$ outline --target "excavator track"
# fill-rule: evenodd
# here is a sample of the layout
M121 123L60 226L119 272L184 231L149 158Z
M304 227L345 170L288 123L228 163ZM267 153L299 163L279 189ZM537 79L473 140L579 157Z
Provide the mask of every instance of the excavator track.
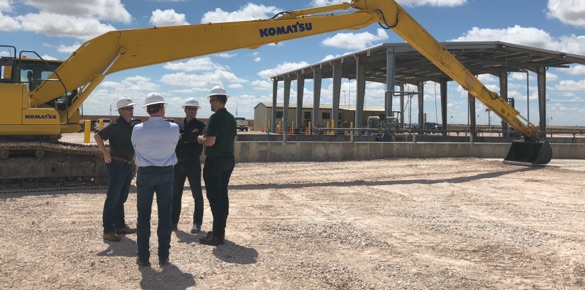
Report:
M102 156L96 145L92 145L54 141L4 141L0 141L0 193L12 192L49 191L72 189L102 187L107 185L107 176Z

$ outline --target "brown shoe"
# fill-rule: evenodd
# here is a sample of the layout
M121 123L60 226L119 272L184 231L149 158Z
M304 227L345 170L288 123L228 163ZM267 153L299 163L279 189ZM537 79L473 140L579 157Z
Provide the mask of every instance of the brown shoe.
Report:
M119 235L128 234L133 234L137 231L136 230L135 228L131 228L127 226L123 227L125 228L117 229L116 228L115 233Z
M114 232L108 232L103 234L103 239L109 241L115 242L119 242L121 240L120 236L119 236Z
M210 238L204 237L199 238L199 243L207 245L210 245L215 246L224 244L224 238L216 236L211 236Z

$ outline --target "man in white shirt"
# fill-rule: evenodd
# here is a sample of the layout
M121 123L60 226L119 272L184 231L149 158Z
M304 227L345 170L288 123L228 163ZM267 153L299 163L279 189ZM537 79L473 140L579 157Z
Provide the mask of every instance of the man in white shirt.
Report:
M150 255L149 244L151 211L154 194L156 192L158 211L158 250L159 262L160 266L168 264L171 234L171 219L173 191L173 167L177 162L175 148L180 136L179 128L177 124L169 122L164 119L166 102L163 97L156 93L151 93L146 97L145 106L150 116L149 120L134 127L131 139L136 155L135 163L138 168L136 184L137 188L137 208L138 212L137 231L137 246L138 250L137 265L142 266L151 266L149 261Z

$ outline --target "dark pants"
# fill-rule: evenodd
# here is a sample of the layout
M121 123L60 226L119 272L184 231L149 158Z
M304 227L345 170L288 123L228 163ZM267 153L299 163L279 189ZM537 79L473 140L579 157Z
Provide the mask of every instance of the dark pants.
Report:
M225 237L225 230L229 209L228 186L230 178L235 166L235 160L233 154L215 157L206 157L203 172L203 177L205 182L206 194L211 210L213 217L213 236Z
M137 237L138 257L144 262L148 261L150 256L149 245L151 212L154 193L156 192L156 199L158 207L158 227L157 231L158 239L158 253L159 259L163 259L168 258L169 254L171 235L172 185L173 183L173 166L159 167L150 166L148 167L139 167L137 175L137 208L138 212L137 233Z
M172 217L172 224L178 224L181 211L181 204L185 181L188 179L194 201L193 223L200 225L202 224L203 214L204 211L201 178L201 167L199 158L196 159L178 162L174 167L174 173Z
M104 233L112 232L116 229L121 229L125 227L125 218L124 203L126 202L129 192L130 184L133 177L133 169L129 164L116 160L112 160L112 163L106 164L106 168L108 179L108 188L103 210L103 225Z

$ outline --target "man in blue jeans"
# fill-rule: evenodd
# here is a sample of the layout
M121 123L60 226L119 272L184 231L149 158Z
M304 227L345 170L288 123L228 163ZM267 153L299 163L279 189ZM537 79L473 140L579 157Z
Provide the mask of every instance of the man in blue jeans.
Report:
M153 198L155 191L158 208L158 227L157 231L159 264L162 266L168 264L171 235L171 219L173 191L173 167L177 162L175 148L179 138L179 128L177 124L169 122L164 119L166 102L163 97L156 93L151 93L146 97L145 106L150 117L148 121L137 125L133 129L131 140L136 153L136 163L138 167L137 178L137 208L138 212L137 233L137 243L138 255L136 263L140 266L150 266L150 248L149 244L150 234L150 223Z
M108 188L102 216L103 226L103 239L108 241L117 242L121 240L119 235L124 234L132 234L136 232L136 229L128 227L125 222L124 202L126 202L129 192L130 184L133 177L133 170L132 166L134 155L134 149L131 143L131 139L132 127L130 123L133 116L134 103L128 97L122 97L117 102L117 107L120 117L115 121L95 134L94 138L99 149L103 155L108 178ZM106 150L104 140L109 140L110 146L110 151Z
M205 160L203 172L207 197L209 202L213 218L213 230L199 240L200 244L213 245L220 245L224 243L227 218L229 214L229 207L228 186L230 178L235 166L234 151L234 144L236 140L237 132L237 128L236 121L233 115L226 110L225 105L227 101L227 95L225 89L219 86L215 86L211 91L208 97L211 106L211 110L215 113L209 118L206 136L198 136L198 142L205 146Z

